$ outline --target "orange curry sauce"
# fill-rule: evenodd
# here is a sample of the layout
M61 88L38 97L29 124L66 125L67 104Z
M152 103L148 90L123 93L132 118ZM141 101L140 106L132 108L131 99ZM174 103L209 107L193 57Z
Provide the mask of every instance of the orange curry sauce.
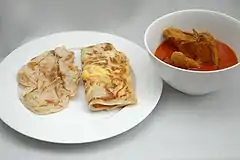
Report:
M236 56L233 50L226 44L219 41L216 41L217 43L219 58L219 64L217 68L214 64L205 64L204 62L202 65L201 63L199 68L193 68L190 70L206 71L210 71L219 69L223 69L234 65L238 63L237 57ZM172 53L175 51L178 51L178 49L172 45L169 41L164 41L164 42L160 44L155 53L155 56L159 59L171 65L173 65L170 58Z

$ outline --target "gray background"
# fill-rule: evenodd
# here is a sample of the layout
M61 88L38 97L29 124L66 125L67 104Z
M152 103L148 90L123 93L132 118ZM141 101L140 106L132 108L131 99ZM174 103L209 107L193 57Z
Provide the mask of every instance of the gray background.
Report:
M240 113L238 91L239 87L231 88L224 91L201 97L191 97L178 92L166 85L165 85L162 97L157 108L154 111L146 120L136 127L128 132L114 138L104 141L94 143L77 145L65 145L51 144L30 139L19 134L12 130L0 121L0 159L35 160L45 159L46 160L55 160L72 159L70 160L95 159L101 160L120 159L128 160L161 159L240 159L240 141L239 137L240 133ZM240 19L240 1L236 0L207 0L203 1L183 0L74 0L0 0L0 59L2 59L18 46L34 38L56 32L68 30L94 30L111 33L124 37L144 47L143 44L143 35L146 28L152 21L158 17L170 12L183 9L196 8L201 8L220 11L228 14L236 18Z

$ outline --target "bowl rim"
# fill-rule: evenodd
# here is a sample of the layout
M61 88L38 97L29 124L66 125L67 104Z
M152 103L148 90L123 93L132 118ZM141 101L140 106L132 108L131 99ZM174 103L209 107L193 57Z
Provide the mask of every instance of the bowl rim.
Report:
M217 70L209 71L200 71L184 69L177 67L171 65L159 59L155 56L154 57L154 53L149 49L147 41L147 36L152 26L159 21L168 17L172 16L172 15L181 13L186 12L192 13L193 12L211 13L212 13L216 15L224 17L232 21L236 22L240 24L240 22L239 20L224 13L217 11L202 9L188 9L184 10L179 10L172 12L166 14L156 19L149 25L145 31L144 36L144 43L145 47L150 55L150 56L159 62L173 69L175 69L179 71L192 73L205 74L214 73L223 72L237 67L240 63L240 62L232 66L225 68Z

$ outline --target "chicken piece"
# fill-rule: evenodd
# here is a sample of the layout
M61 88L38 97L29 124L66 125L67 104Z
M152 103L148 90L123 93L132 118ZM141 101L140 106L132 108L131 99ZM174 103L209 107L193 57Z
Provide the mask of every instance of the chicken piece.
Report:
M193 33L185 32L175 28L168 28L164 30L163 35L166 39L170 40L179 50L179 51L183 53L188 57L203 63L211 63L216 65L217 66L219 62L218 53L216 42L214 38L211 34L203 32L201 33L196 32L193 28Z
M201 66L197 63L199 62L197 62L191 58L187 57L186 55L181 52L174 51L176 52L173 52L170 58L174 66L179 67L184 69L197 68Z

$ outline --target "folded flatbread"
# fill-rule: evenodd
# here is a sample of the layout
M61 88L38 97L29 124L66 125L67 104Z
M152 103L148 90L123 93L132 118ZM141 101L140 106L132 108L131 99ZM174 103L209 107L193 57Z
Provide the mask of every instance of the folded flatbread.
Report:
M45 52L38 56L32 59L25 65L20 69L17 75L18 88L19 92L19 97L24 106L34 113L43 115L57 112L61 110L67 106L70 98L76 94L80 77L80 72L78 68L74 64L74 53L68 50L63 47L59 47L54 50L49 51Z
M108 43L101 43L95 45L84 48L83 47L81 51L82 73L82 77L84 85L86 98L88 103L91 110L96 111L105 110L109 110L114 109L119 107L123 107L131 104L135 104L137 101L133 87L133 84L131 75L131 71L129 61L125 55L121 52L117 51L112 44Z

